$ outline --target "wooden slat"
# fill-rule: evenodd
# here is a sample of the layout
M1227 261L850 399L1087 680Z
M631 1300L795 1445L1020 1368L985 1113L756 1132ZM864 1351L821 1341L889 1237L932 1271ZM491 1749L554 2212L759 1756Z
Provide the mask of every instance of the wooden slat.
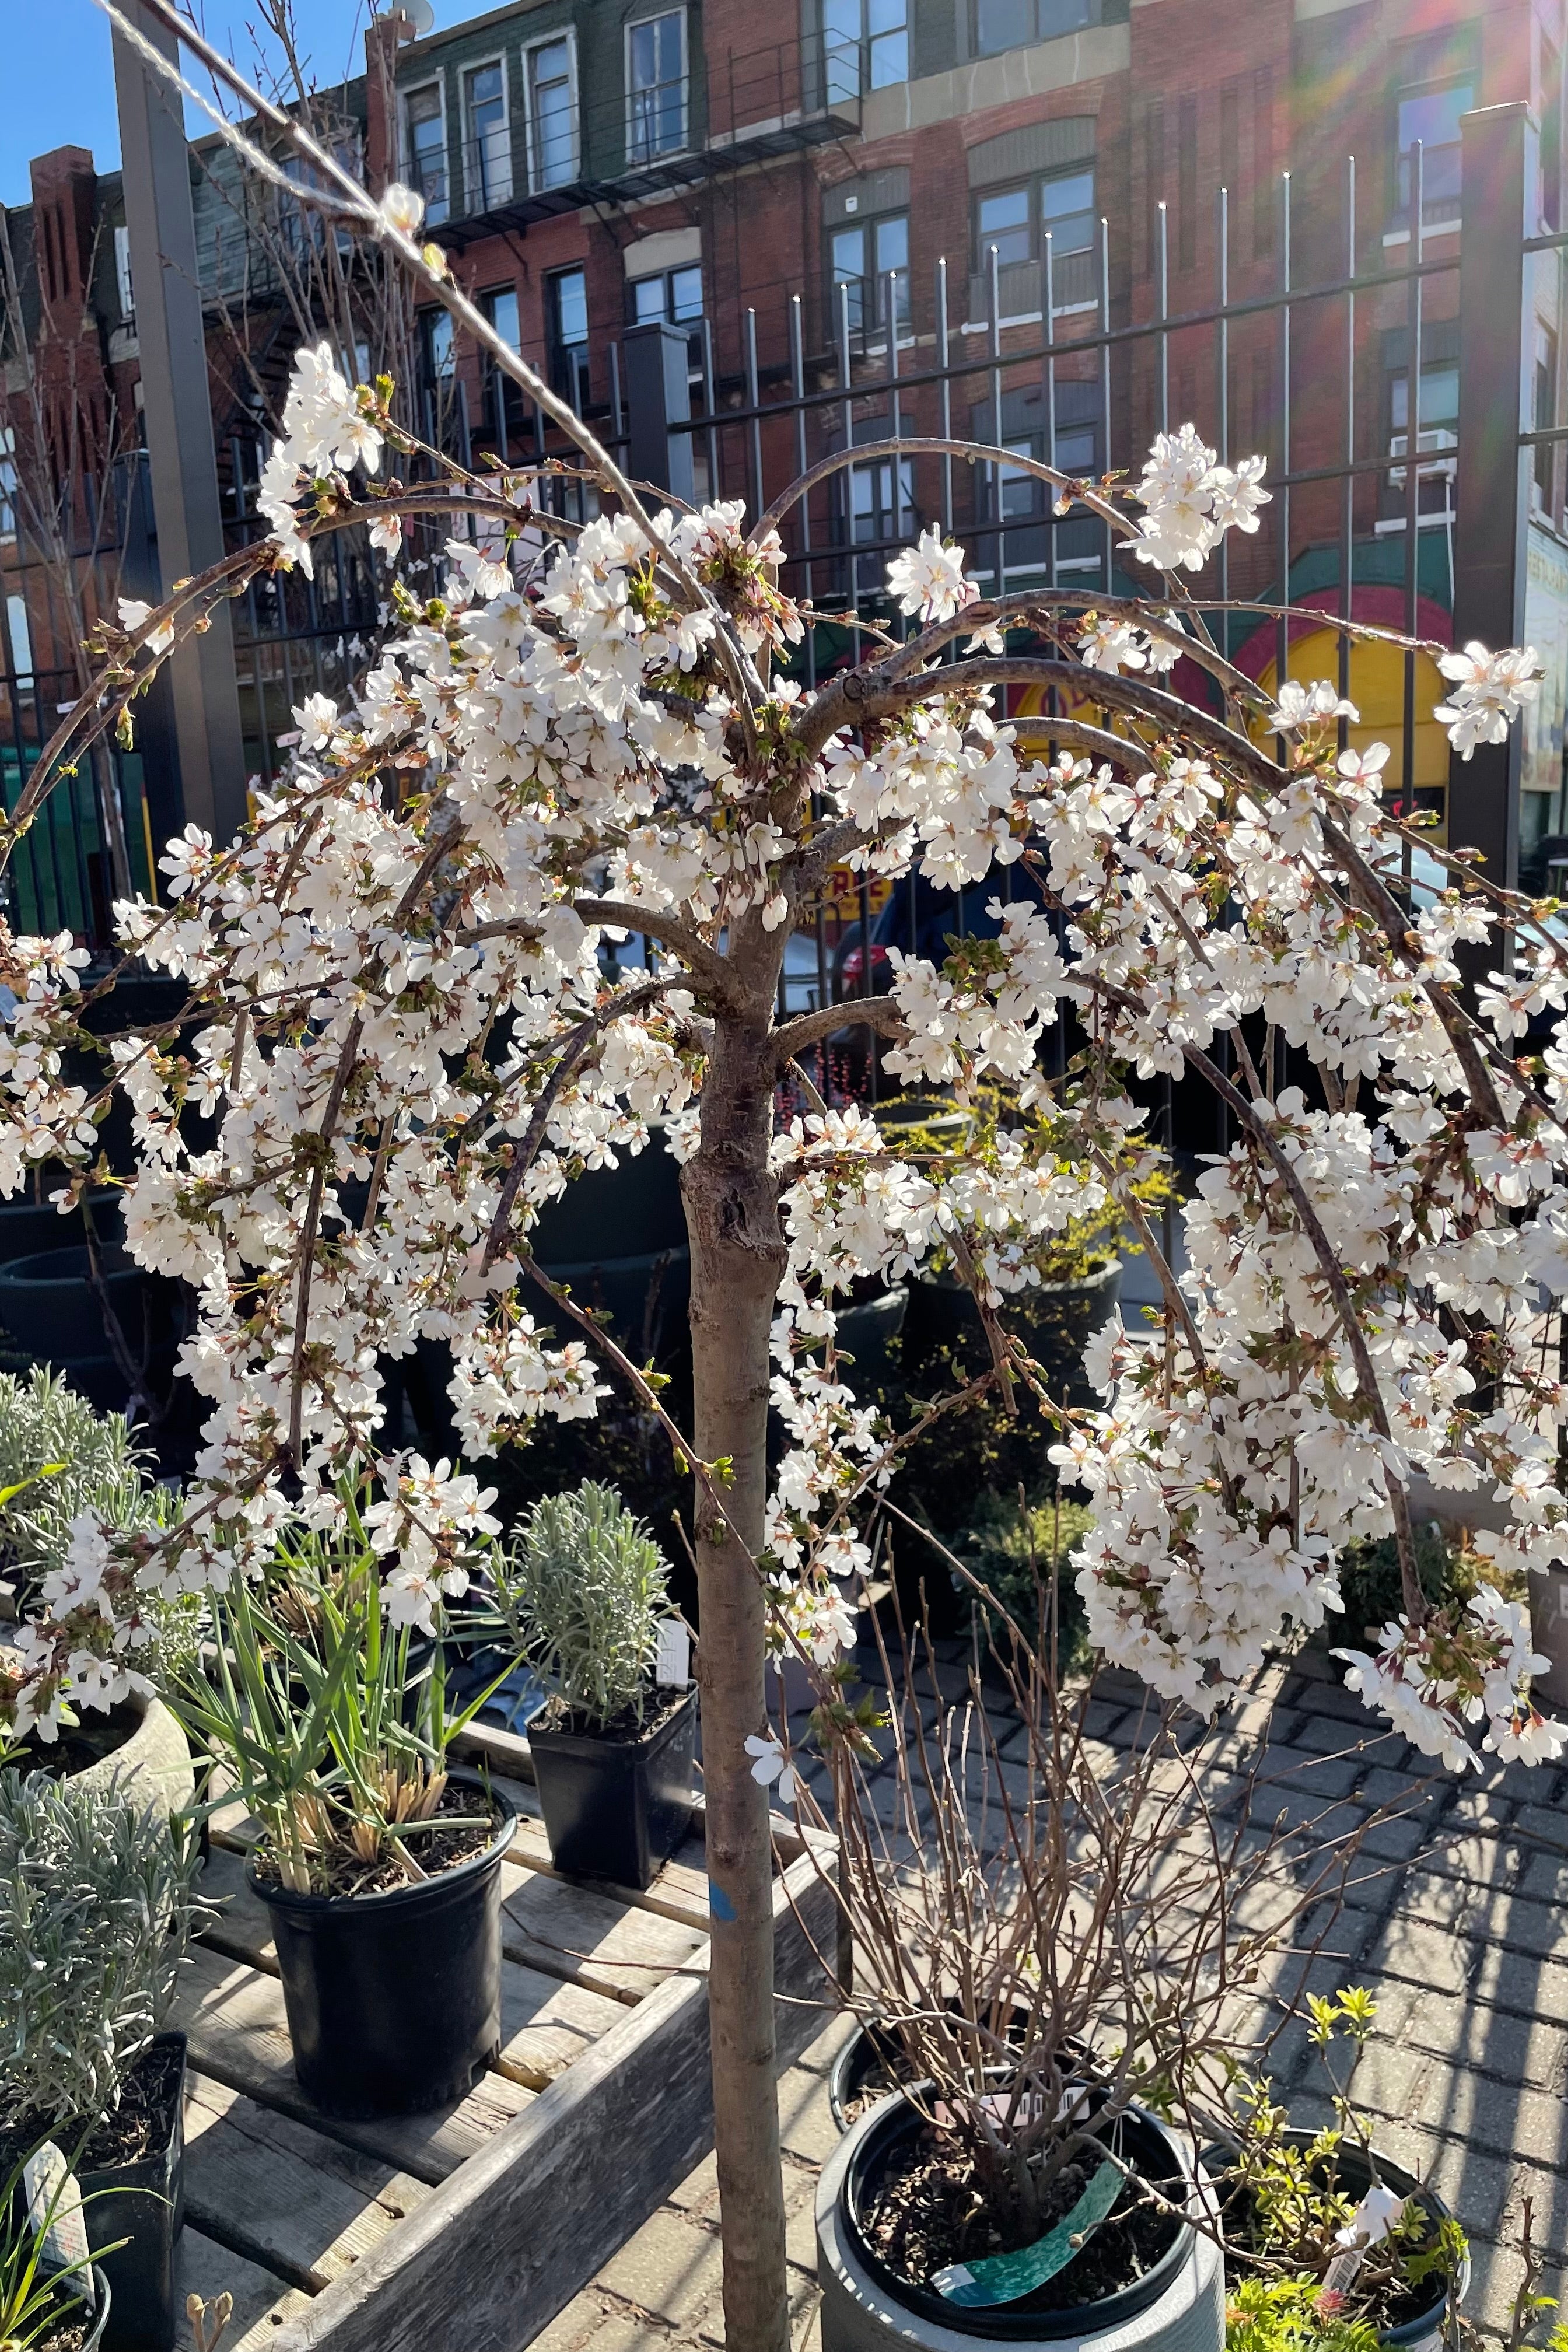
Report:
M431 2192L425 2184L380 2158L374 2158L197 2072L187 2074L185 2190L189 2218L262 2265L310 2293L319 2292L370 2251Z
M503 1957L501 1970L502 2046L499 2072L530 2089L542 2089L620 2017L624 2003L613 1997ZM207 1924L203 1940L211 1949L276 1977L278 1967L269 1911L247 1886L242 1855L215 1849L202 1881L204 1895L222 1906Z
M333 2284L280 2336L276 2352L472 2352L479 2347L526 2347L686 2175L711 2143L712 2121L705 1972L668 1979L345 2277ZM796 1863L774 1890L780 2063L788 2064L821 2028L823 1986L810 1942L830 1947L837 1906L809 1858Z
M428 2115L348 2123L321 2116L302 2092L294 2074L280 1983L275 1979L198 1945L180 1979L171 2022L187 2031L192 2063L198 2070L260 2102L312 2125L329 2137L386 2160L426 2182L441 2181L530 2103L532 2093L498 2074L489 2074L463 2101Z
M687 1966L706 1947L706 1937L694 1928L655 1913L635 1908L585 1885L507 1864L503 1866L502 1947L508 1957L626 2002L637 2002L654 1991L671 1971Z
M186 2297L194 2292L208 2303L226 2291L234 2298L234 2315L222 2338L222 2352L270 2352L286 2325L310 2310L310 2299L280 2278L186 2222L175 2251L176 2308L182 2315ZM183 2315L176 2321L176 2344L184 2347L191 2341Z

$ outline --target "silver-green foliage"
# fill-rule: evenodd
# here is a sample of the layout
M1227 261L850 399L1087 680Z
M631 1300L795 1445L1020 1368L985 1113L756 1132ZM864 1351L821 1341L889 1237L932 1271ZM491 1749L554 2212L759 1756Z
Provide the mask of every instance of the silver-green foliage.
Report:
M126 2071L164 2021L189 1937L197 1857L194 1841L118 1790L11 1770L0 1774L0 2127L18 2137L89 2120L116 2105Z
M616 1490L586 1481L579 1488L542 1499L534 1507L497 1580L503 1612L520 1650L555 1682L566 1707L601 1726L630 1708L641 1721L658 1642L658 1622L668 1612L666 1561L645 1525L626 1508Z
M150 1485L142 1473L141 1454L122 1415L100 1415L61 1379L37 1366L26 1379L0 1374L0 1488L21 1485L24 1490L0 1509L0 1554L30 1581L59 1567L68 1548L71 1520L89 1508L121 1528L162 1525L169 1504L163 1489Z

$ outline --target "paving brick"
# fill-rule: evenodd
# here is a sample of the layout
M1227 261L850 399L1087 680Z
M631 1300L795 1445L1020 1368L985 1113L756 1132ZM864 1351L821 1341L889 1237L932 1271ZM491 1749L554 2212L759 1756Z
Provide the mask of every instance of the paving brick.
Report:
M595 2283L597 2287L679 2327L695 2324L721 2290L721 2246L717 2234L700 2229L668 2207L658 2212L609 2261Z

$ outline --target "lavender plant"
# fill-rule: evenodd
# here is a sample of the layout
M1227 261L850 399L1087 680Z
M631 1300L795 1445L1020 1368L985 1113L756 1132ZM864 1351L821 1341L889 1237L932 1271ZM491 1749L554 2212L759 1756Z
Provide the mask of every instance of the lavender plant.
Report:
M497 1563L497 1604L519 1653L533 1661L554 1683L564 1708L600 1727L626 1714L642 1722L661 1616L668 1613L666 1562L646 1526L627 1510L616 1491L590 1481L572 1492L544 1498L532 1508L518 1543Z
M88 2122L117 2105L127 2072L166 2019L191 1930L197 1853L177 1827L115 1789L9 1770L0 1773L0 2131L12 2145Z

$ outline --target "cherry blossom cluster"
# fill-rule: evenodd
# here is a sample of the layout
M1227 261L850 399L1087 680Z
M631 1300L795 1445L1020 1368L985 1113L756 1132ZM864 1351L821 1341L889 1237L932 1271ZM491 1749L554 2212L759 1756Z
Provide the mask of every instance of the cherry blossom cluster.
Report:
M784 549L731 504L682 516L603 512L541 555L537 534L451 540L443 594L416 606L346 705L303 703L291 768L231 848L190 827L163 857L163 898L116 909L124 950L186 986L181 1023L110 1036L100 1086L80 1083L82 958L68 939L0 940L0 1195L46 1160L84 1187L111 1099L129 1106L137 1165L123 1195L127 1247L140 1265L191 1285L199 1312L180 1363L207 1407L200 1455L177 1527L132 1538L88 1526L0 1678L0 1719L41 1724L131 1686L152 1601L263 1570L289 1527L331 1525L345 1482L374 1481L367 1525L395 1621L437 1624L495 1525L471 1471L389 1453L387 1374L425 1341L451 1351L450 1403L465 1461L528 1441L542 1418L590 1418L626 1363L534 1274L530 1240L541 1211L584 1171L668 1149L695 1179L729 1146L709 1119L713 1074L740 1041L781 1079L797 1047L775 1010L784 943L837 867L991 897L995 936L955 939L941 960L892 951L892 999L872 1009L896 1079L1005 1105L950 1151L913 1154L867 1109L779 1113L771 1154L784 1251L773 1305L772 1405L785 1433L759 1559L779 1642L826 1668L849 1644L881 1488L911 1430L889 1427L865 1399L838 1318L854 1288L951 1267L975 1290L995 1352L991 1382L1049 1414L1058 1472L1088 1487L1096 1519L1076 1563L1095 1643L1167 1695L1212 1712L1290 1628L1321 1622L1348 1544L1408 1534L1410 1485L1507 1498L1509 1531L1489 1540L1500 1595L1568 1551L1554 1359L1541 1348L1542 1296L1568 1289L1568 952L1549 914L1454 868L1447 887L1408 890L1410 840L1382 804L1383 747L1338 751L1344 700L1322 681L1257 695L1184 623L1179 592L1078 616L1073 650L1121 697L1124 751L1037 755L1009 723L982 663L1027 610L982 612L961 551L930 531L888 572L911 640L811 689L786 672L805 621L780 582ZM1142 1328L1102 1331L1089 1353L1101 1407L1082 1412L1053 1396L1007 1324L1051 1240L1084 1218L1139 1217L1140 1185L1162 1162L1136 1094L1164 1075L1213 1087L1233 1139L1184 1210L1189 1270ZM1429 1617L1415 1594L1356 1685L1452 1757L1479 1720L1502 1753L1556 1752L1527 1695L1534 1660L1510 1598ZM384 410L321 350L301 355L265 486L274 563L300 562L351 469L378 464ZM1157 569L1196 568L1225 530L1256 528L1262 461L1227 468L1187 425L1161 440L1132 492L1094 491ZM1459 749L1495 740L1535 688L1535 655L1468 648L1440 715ZM1173 700L1181 653L1221 676L1226 714ZM1288 1053L1314 1073L1314 1107L1283 1076ZM1077 1038L1064 1076L1047 1075L1068 1017ZM1479 953L1490 977L1468 999L1458 979Z

